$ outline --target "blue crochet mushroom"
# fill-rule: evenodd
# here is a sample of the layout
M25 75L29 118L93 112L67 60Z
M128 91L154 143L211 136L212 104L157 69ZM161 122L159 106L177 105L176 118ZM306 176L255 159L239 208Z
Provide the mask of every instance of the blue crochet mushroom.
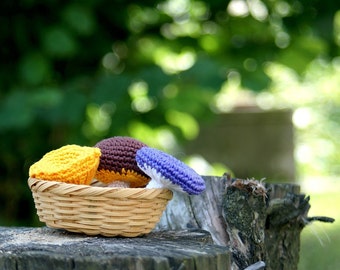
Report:
M205 190L205 183L201 176L196 173L193 169L174 157L160 150L148 147L143 147L136 151L136 161L138 166L144 173L148 175L151 179L146 188L167 188L176 191L185 192L191 195L196 195Z

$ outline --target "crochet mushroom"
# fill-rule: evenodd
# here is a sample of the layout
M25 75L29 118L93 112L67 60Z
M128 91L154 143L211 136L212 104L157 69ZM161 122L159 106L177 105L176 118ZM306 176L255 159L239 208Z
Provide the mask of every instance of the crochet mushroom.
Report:
M37 162L30 166L29 171L29 177L45 180L50 180L76 184L82 184L89 185L95 174L99 163L100 151L98 148L75 145L67 145L47 153Z
M199 194L205 190L205 183L201 176L196 173L193 169L174 157L166 153L156 149L148 147L142 147L137 151L136 156L137 166L152 178L146 188L167 188L176 191L185 192L191 195L195 195Z
M108 138L97 143L95 146L99 148L101 152L100 162L95 177L98 180L110 186L125 187L129 187L133 188L138 187L145 187L150 180L150 177L143 172L137 165L135 158L137 150L147 145L133 138L120 136Z

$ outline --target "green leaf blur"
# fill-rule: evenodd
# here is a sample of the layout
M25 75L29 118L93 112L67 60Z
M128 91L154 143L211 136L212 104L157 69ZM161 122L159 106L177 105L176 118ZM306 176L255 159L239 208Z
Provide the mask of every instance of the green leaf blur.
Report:
M15 1L4 0L0 5L0 39L1 43L0 84L0 170L1 174L0 203L0 225L38 225L32 199L26 184L29 166L47 152L66 144L92 145L102 138L118 135L128 135L171 153L178 152L186 142L195 138L199 132L200 124L213 119L216 113L231 110L234 93L251 92L259 106L266 109L282 107L303 108L299 115L313 114L320 125L311 125L308 131L300 126L298 142L317 143L319 148L328 149L321 155L308 155L317 166L311 166L304 160L305 156L298 158L301 172L339 173L339 142L329 135L339 133L340 105L339 83L340 21L340 7L337 1L267 0L197 1L193 0L141 1L39 1L35 0ZM300 144L299 153L309 150L306 145ZM308 132L312 132L315 136L306 138Z

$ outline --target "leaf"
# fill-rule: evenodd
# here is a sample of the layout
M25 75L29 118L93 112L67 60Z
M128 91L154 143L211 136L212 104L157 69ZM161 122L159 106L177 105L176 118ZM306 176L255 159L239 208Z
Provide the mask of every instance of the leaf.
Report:
M90 9L89 9L85 6L78 4L73 3L66 7L66 8L63 13L63 18L64 20L70 27L73 30L78 34L87 36L92 34L96 28L95 21L95 19Z
M297 37L292 45L286 49L282 51L277 60L279 62L293 69L300 74L304 72L309 63L311 63L314 59L318 57L327 50L327 45L321 38L306 35L305 36Z
M70 32L66 29L59 26L55 26L47 29L44 33L42 37L43 46L46 52L53 57L60 58L67 58L72 56L76 53L78 46L76 41Z
M33 53L31 52L26 55L21 62L19 67L20 69L20 75L23 81L30 85L36 85L40 84L50 75L51 71L50 63L48 59L43 56L42 54L34 52Z
M147 82L149 90L150 95L152 95L157 96L170 81L173 78L170 76L165 74L161 68L157 66L151 66L141 69L141 70L136 76L137 79L140 79L146 82Z
M42 87L38 89L36 90L38 91L33 92L30 97L30 101L33 107L48 109L55 107L61 103L63 99L63 94L61 90L59 88L55 87Z
M0 131L4 130L13 129L24 129L28 127L33 122L34 118L34 112L32 109L30 102L29 93L21 90L17 90L10 93L7 97L2 103L0 109Z
M216 60L209 58L205 56L200 56L197 60L193 67L186 71L182 72L180 76L182 80L196 86L214 90L218 91L225 80L225 75L222 70L225 70L225 64L224 66Z
M115 75L104 75L99 78L93 90L92 99L95 103L100 104L105 103L111 101L115 103L121 100L125 94L127 96L127 90L132 81L129 77L122 75L119 76Z

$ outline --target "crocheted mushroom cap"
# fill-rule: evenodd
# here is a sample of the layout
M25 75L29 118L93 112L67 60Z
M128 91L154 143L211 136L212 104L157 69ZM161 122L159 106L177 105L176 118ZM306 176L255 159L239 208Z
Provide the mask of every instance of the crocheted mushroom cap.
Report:
M196 195L205 190L205 183L201 176L196 173L193 169L174 157L166 153L156 149L148 147L143 147L137 151L136 156L137 165L152 179L147 186L147 188L166 188L183 192L186 192L191 195Z
M68 183L89 185L95 174L98 166L99 165L100 149L92 147L88 147L75 145L67 145L47 153L37 162L30 166L29 173L29 177L45 180L59 181Z
M97 172L95 176L98 180L107 184L111 184L116 181L121 181L128 182L130 187L145 187L151 178L143 172L137 165L135 158L137 150L147 145L137 140L129 137L116 136L102 140L94 146L97 147L101 150L101 154L100 161Z

